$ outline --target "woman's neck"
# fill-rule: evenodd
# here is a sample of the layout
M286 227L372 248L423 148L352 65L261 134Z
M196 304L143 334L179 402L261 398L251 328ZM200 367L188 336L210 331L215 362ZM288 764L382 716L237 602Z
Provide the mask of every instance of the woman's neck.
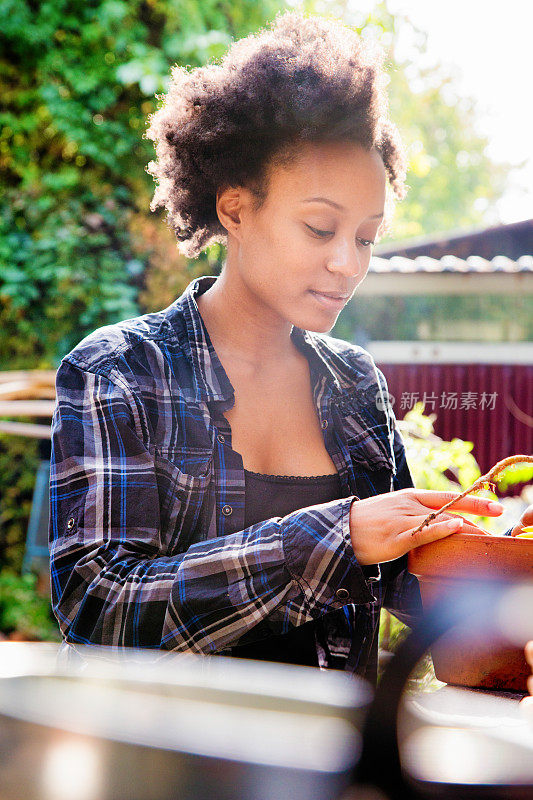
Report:
M292 323L282 319L267 308L259 306L254 297L242 283L229 277L224 269L212 286L197 298L197 304L204 323L217 353L221 359L225 356L253 371L263 371L285 362L295 355L295 346L291 338Z

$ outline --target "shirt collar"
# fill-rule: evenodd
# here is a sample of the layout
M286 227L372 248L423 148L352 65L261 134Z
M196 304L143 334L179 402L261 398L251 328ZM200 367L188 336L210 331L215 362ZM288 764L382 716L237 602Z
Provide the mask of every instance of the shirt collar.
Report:
M210 401L227 401L234 398L234 389L217 355L199 311L196 298L208 289L216 281L217 275L200 276L192 281L175 303L181 308L186 327L188 351L191 359L196 387L196 399ZM295 344L308 359L312 373L324 378L333 395L342 395L348 387L344 385L341 373L336 370L332 359L324 357L318 338L312 332L293 326L291 334Z

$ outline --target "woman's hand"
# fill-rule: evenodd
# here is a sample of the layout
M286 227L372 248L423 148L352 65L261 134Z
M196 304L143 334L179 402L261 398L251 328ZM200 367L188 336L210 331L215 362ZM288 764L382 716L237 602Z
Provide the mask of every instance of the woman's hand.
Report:
M528 679L528 688L530 695L533 695L533 640L527 643L525 649L525 654L526 660L531 668L532 674Z
M528 526L533 525L533 505L530 505L523 513L520 518L518 522L511 532L511 536L515 536L521 533L523 528Z
M521 709L526 719L533 725L533 696L531 696L522 698L520 703ZM533 673L533 641L529 641L525 647L525 657ZM528 678L527 684L530 695L533 695L533 675L532 673Z
M410 488L353 501L350 511L350 534L355 555L361 565L390 561L403 555L414 547L439 539L458 531L469 533L486 533L453 511L460 511L472 513L482 516L500 516L504 509L502 505L488 499L467 495L454 506L413 536L414 531L424 520L430 511L439 509L452 499L458 497L460 493L414 489Z

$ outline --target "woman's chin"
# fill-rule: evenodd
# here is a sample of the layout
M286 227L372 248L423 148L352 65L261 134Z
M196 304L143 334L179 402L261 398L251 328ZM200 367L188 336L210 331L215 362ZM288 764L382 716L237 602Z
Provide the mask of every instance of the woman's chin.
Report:
M321 319L316 315L304 317L299 321L292 321L296 326L306 330L318 333L326 333L330 332L336 323L339 314L332 315L330 314L324 314Z
M336 307L328 307L327 303L315 300L308 292L305 296L306 303L293 299L289 306L291 313L287 317L293 325L304 330L320 333L328 333L335 325L342 310L346 306L346 301L340 304L337 302ZM311 298L311 304L308 303Z
M323 333L327 334L328 333L332 330L335 324L336 320L333 323L326 326L317 327L309 327L308 330L319 333Z

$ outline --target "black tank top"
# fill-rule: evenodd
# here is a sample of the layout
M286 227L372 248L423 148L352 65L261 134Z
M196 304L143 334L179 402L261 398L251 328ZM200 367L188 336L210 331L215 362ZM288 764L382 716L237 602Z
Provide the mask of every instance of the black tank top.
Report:
M341 487L338 473L319 476L283 476L263 474L245 470L245 527L275 516L283 516L295 510L341 498ZM318 666L315 636L315 620L296 627L292 627L288 633L265 638L258 641L233 647L232 655L238 657L298 664L303 665Z

